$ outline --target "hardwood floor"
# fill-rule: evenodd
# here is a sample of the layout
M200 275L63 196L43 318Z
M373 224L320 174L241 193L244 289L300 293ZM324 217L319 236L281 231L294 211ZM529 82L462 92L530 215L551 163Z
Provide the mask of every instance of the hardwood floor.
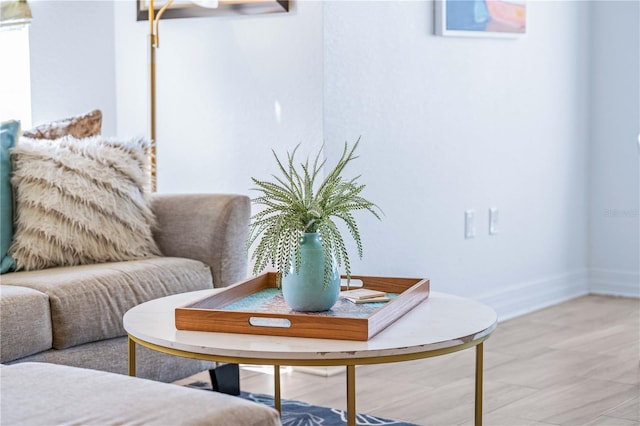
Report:
M501 323L485 343L484 362L484 425L608 425L615 426L640 425L640 300L601 296L586 296ZM356 367L357 411L424 425L472 425L474 408L474 349L439 357L403 363ZM329 377L322 377L295 371L282 374L282 398L300 400L319 405L345 409L345 376L343 372ZM242 390L272 394L272 375L242 370Z

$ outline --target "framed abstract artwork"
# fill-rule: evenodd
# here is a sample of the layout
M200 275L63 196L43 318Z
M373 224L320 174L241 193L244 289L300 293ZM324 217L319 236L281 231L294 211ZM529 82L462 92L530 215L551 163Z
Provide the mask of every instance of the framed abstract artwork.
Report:
M174 0L161 19L164 19L234 15L253 15L289 12L289 0L220 0L217 8L209 8L199 7L191 1L187 0ZM136 21L147 20L148 16L149 0L136 0ZM154 7L157 12L167 1L165 0L154 0Z
M526 0L435 0L435 20L436 34L446 36L487 37L503 37L512 38L526 34L526 14L527 10Z

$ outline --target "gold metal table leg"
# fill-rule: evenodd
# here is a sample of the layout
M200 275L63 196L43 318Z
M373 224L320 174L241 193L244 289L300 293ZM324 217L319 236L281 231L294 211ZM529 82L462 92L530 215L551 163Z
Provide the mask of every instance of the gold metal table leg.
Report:
M280 365L274 365L274 401L275 409L281 414L281 395L280 372Z
M347 426L356 426L356 403L355 380L355 365L347 365L346 369L347 377Z
M481 341L476 347L476 365L475 388L475 426L482 426L482 416L483 408L482 410L483 388L483 344Z
M129 360L128 368L128 372L129 376L136 376L136 344L134 340L129 337L128 338L128 362Z

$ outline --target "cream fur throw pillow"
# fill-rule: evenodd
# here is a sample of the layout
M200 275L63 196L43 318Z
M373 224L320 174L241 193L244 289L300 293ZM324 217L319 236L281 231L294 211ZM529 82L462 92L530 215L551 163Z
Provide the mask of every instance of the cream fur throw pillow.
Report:
M12 179L16 195L16 214L15 235L9 253L16 260L17 270L32 270L58 266L65 266L137 259L160 254L151 234L156 221L143 191L147 182L148 158L146 154L149 142L139 139L120 141L96 137L78 140L70 136L52 141L22 138L12 152L14 171Z

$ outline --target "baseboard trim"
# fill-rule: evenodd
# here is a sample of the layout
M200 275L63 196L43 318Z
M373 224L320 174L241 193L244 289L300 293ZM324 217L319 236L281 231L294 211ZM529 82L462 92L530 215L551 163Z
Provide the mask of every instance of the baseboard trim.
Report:
M640 298L640 273L636 271L613 270L609 269L592 268L589 272L590 290L592 294L609 295Z
M581 271L577 271L512 285L498 292L479 296L478 300L494 308L498 314L499 321L506 320L554 305L582 296L589 294L589 274L587 269Z

